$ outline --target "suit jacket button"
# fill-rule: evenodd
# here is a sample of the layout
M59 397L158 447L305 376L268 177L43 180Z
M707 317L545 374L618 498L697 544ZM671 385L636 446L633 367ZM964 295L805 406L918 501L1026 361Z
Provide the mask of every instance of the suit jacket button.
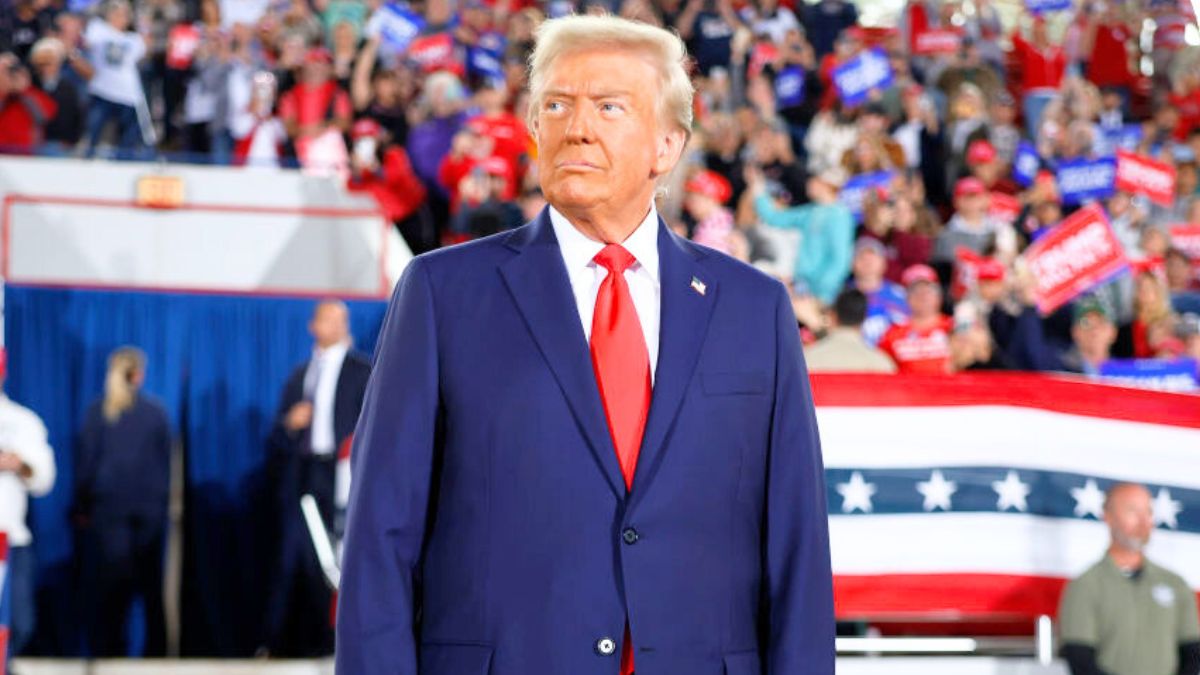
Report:
M616 644L614 640L608 637L604 637L596 641L595 648L596 653L602 656L609 656L615 653L616 649Z
M637 542L640 536L636 529L630 527L622 531L622 538L625 544L631 545Z

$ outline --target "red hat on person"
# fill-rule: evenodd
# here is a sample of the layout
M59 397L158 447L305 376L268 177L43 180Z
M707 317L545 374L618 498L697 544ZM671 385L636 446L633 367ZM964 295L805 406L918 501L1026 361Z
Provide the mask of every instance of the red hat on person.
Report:
M307 64L317 63L332 64L332 55L330 51L323 47L313 47L306 52L304 61Z
M997 152L993 145L988 141L984 139L978 139L969 144L966 156L967 160L971 165L989 163L995 160L997 156Z
M976 196L985 194L988 192L986 187L983 182L976 178L972 177L966 177L959 180L956 184L954 190L954 195L955 199L966 196Z
M976 273L978 281L1003 281L1006 275L1006 269L1003 263L992 258L986 258L977 264Z
M374 120L370 118L362 118L355 122L351 130L351 137L356 140L363 137L378 137L383 131L382 127Z
M1034 180L1034 187L1043 187L1048 188L1050 195L1050 201L1061 204L1061 196L1058 190L1056 177L1049 171L1043 170L1038 172ZM1045 201L1040 203L1049 203Z
M938 279L937 274L930 266L923 264L916 264L905 269L902 275L901 280L905 287L910 287L918 283L929 283L938 284Z
M722 204L728 201L732 194L732 188L729 181L719 173L709 170L703 170L689 178L684 187L685 192L697 193L709 197Z

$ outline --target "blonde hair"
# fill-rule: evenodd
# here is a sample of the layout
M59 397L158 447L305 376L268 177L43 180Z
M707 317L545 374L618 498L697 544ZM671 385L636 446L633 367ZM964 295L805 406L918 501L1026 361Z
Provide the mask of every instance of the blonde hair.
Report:
M535 30L535 47L530 57L529 87L531 96L526 123L534 129L545 86L548 71L552 64L565 55L604 48L639 52L652 57L659 73L659 94L657 104L661 119L674 125L690 136L692 126L694 89L687 72L687 54L685 46L678 34L655 26L610 15L566 16L545 21Z
M146 365L146 356L140 349L130 346L125 346L114 351L108 358L108 365L102 409L105 419L110 423L117 421L123 413L133 406L139 386L135 382L135 374L144 372Z

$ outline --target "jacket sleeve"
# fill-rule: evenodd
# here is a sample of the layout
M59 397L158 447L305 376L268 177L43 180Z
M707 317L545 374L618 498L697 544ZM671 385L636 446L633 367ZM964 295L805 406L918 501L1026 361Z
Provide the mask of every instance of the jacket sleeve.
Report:
M774 405L768 463L767 496L765 519L764 576L766 585L767 675L803 673L810 675L833 675L835 666L833 597L824 471L811 392L794 315L785 290L781 286L777 306L777 342Z
M806 205L784 209L779 208L768 195L760 195L755 198L754 203L755 212L760 220L767 225L774 227L799 230L803 233L808 223L811 207Z
M383 328L351 452L352 474L337 621L336 671L361 675L417 675L418 640L416 636L419 589L418 577L430 498L439 414L439 380L436 321L429 277L421 257L410 262L395 291Z
M56 480L56 466L53 451L48 443L47 431L42 421L33 414L29 414L26 426L20 436L20 444L15 449L24 464L30 468L31 475L25 484L32 497L40 497L50 492Z
M830 234L830 243L826 259L819 269L819 274L813 285L813 293L826 305L832 304L850 272L854 239L855 223L849 210L839 205L836 209L836 222L833 226L834 232Z

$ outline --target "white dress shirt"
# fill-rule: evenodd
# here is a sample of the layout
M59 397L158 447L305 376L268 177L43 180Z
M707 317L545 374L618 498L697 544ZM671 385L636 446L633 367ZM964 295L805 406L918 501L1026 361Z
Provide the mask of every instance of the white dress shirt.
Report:
M28 409L15 403L0 392L0 451L14 452L31 471L31 476L26 480L12 472L0 472L0 532L7 532L9 546L28 546L31 542L31 535L25 521L29 496L39 497L48 493L55 483L56 469L53 453L47 441L47 430L39 417Z
M324 455L333 453L337 451L334 427L334 407L337 383L343 363L349 348L349 344L342 343L323 349L315 349L305 377L304 390L306 397L311 399L313 406L311 425L311 446L313 454Z
M659 349L661 290L659 278L658 218L656 209L652 203L648 214L635 231L621 244L636 260L624 273L647 346L653 385ZM585 337L590 342L594 308L600 285L609 272L592 260L605 247L605 243L588 238L552 206L549 212L551 221L568 274Z

